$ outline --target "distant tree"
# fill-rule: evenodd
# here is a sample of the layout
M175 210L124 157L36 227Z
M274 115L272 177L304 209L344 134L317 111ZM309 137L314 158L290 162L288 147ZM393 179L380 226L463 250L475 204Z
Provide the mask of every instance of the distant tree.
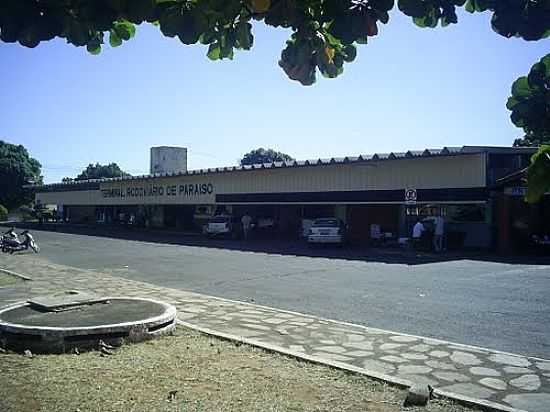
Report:
M32 191L24 188L25 185L35 183L39 184L42 183L41 166L37 160L29 156L28 152L24 146L11 144L0 140L0 204L4 205L9 211L22 205L31 203L33 199Z
M8 211L4 206L0 204L0 222L8 220L7 219L8 215Z
M267 163L271 163L277 161L292 161L294 160L290 155L270 149L258 148L244 155L240 163L242 165L247 165Z
M63 179L62 177L62 182L65 183L69 183L74 181L76 179L68 177L64 177Z
M129 173L125 172L115 163L111 163L107 165L103 165L96 163L95 165L91 164L88 165L87 168L74 179L76 181L93 179L110 178L127 176L131 176ZM65 179L71 179L69 178L65 178L64 181L71 181Z

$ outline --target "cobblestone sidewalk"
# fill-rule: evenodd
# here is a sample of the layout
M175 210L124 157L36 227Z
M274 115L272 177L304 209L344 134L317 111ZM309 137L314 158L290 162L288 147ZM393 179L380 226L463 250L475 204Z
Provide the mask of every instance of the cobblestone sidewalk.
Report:
M177 307L180 323L207 333L248 343L313 361L346 369L407 386L413 383L430 383L439 394L505 411L523 410L531 412L550 412L550 360L532 358L426 338L401 334L383 330L338 322L246 303L237 302L120 278L106 274L53 264L36 255L3 256L0 267L29 276L34 280L0 288L0 306L55 291L70 289L86 290L110 296L152 297L171 303Z

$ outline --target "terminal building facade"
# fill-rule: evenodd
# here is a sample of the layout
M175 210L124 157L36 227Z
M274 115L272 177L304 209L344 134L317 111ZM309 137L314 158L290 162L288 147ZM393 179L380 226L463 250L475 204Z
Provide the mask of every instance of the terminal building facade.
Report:
M376 225L391 238L408 237L417 217L441 215L445 218L448 243L457 247L488 248L498 245L499 226L510 224L499 219L505 214L499 210L498 180L527 166L535 148L465 146L398 153L364 155L350 157L226 167L200 170L187 170L187 151L183 148L151 148L151 175L48 184L34 187L37 204L56 205L59 213L69 222L98 224L123 221L136 225L179 229L185 231L199 231L206 220L216 214L225 213L239 217L246 213L255 218L270 219L278 223L273 230L280 234L293 235L299 232L301 220L322 217L338 217L348 225L351 240L356 242L369 241L372 225Z

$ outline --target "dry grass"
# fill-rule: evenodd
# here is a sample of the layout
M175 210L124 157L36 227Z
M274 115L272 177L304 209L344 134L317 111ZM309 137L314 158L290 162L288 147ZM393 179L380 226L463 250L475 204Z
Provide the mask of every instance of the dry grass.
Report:
M393 412L402 410L401 405L405 395L404 391L370 379L260 350L212 338L181 328L175 335L140 344L121 347L113 356L101 357L97 351L77 355L60 355L36 356L30 359L14 353L0 354L0 412L61 411L65 412L124 411L352 411ZM424 411L470 412L473 410L445 401L434 401ZM171 391L178 391L171 397Z
M8 274L3 272L0 272L0 287L4 287L10 285L20 282L24 281L23 280L17 277Z

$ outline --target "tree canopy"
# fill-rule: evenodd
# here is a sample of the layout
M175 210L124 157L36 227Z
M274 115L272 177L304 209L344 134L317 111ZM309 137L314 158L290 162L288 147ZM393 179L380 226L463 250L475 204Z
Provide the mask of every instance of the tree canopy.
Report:
M524 138L518 139L514 142L514 146L538 146L542 144L550 144L550 54L548 54L533 66L527 76L521 77L514 82L512 88L512 95L508 100L507 107L511 112L511 119L514 124L524 130L525 134Z
M27 149L24 146L11 144L0 140L0 203L10 210L18 207L22 205L31 203L33 199L33 195L31 191L24 188L25 185L36 183L42 183L41 170L41 165L37 160L29 156Z
M110 178L126 176L131 176L129 173L125 172L115 163L111 163L106 165L102 165L98 163L94 164L96 165L90 164L74 179L75 181L84 180L95 179ZM71 181L70 177L62 180L65 181Z
M550 0L396 0L295 0L1 0L0 5L0 41L17 42L28 47L35 47L41 42L61 37L74 46L85 46L90 53L99 54L108 34L110 46L116 47L135 36L136 25L146 22L157 25L165 36L176 37L185 45L200 43L208 47L207 56L213 60L233 58L235 50L248 50L253 46L252 20L262 21L269 26L291 29L292 33L278 63L289 77L305 85L315 83L317 70L325 77L335 77L343 72L344 63L354 61L356 54L356 45L367 43L368 38L378 35L378 25L388 23L390 16L388 12L397 4L399 11L412 18L416 26L427 27L445 26L458 22L457 7L472 12L492 12L491 25L495 32L506 37L520 37L526 40L538 40L550 36Z
M241 165L249 165L256 164L271 163L277 161L292 161L294 160L290 155L270 149L259 148L249 152L245 154L240 162Z

